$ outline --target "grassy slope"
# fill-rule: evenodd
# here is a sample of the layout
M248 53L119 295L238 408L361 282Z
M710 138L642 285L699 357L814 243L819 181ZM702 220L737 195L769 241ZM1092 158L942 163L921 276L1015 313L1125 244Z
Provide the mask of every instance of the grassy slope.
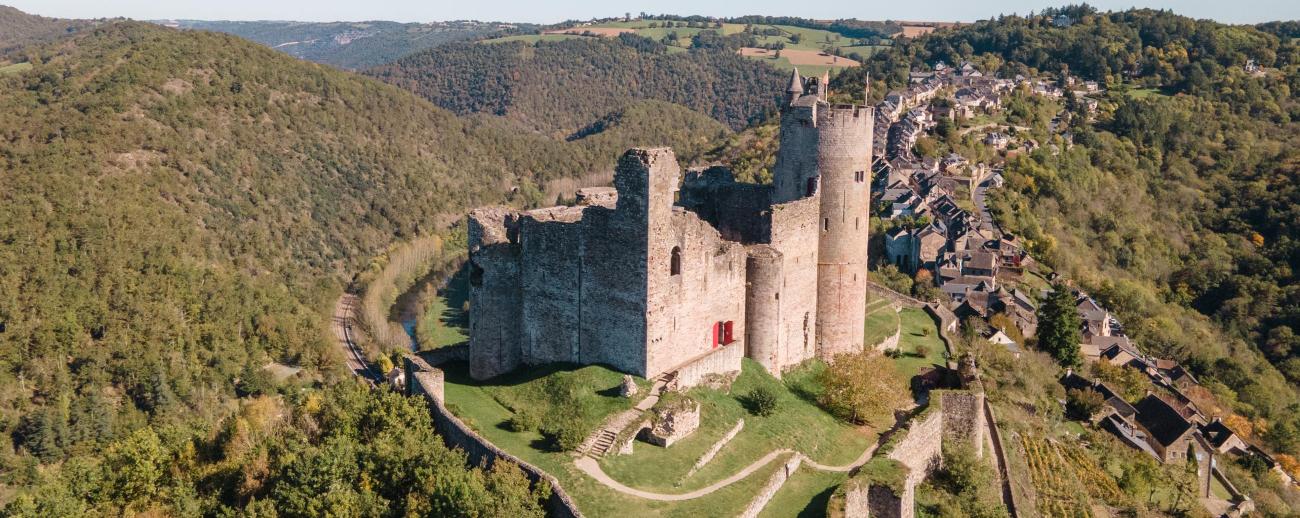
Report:
M602 466L614 479L636 488L667 493L679 493L702 487L727 477L777 448L795 448L824 464L845 464L857 458L874 439L874 434L841 423L798 396L747 359L744 373L733 387L732 394L743 394L761 384L776 388L781 398L777 413L769 417L749 416L734 396L710 389L695 389L690 393L703 404L701 429L668 449L637 443L631 456L613 456L602 459ZM512 414L501 402L516 406L513 396L502 397L503 390L518 393L530 391L537 380L517 385L515 380L484 387L472 382L455 369L449 372L446 392L449 404L494 443L554 473L574 496L585 513L604 517L620 512L655 512L684 517L695 511L715 515L735 514L751 499L756 487L764 483L778 461L726 489L707 497L678 503L663 503L619 496L574 469L570 454L549 452L544 447L541 436L533 432L512 433L499 426ZM688 479L683 477L697 458L733 426L743 416L747 426L711 463ZM782 499L802 509L834 481L827 477L810 476ZM593 382L589 387L599 391L620 375L606 370L609 379L595 373L604 369L589 367L574 372L585 372L604 382Z

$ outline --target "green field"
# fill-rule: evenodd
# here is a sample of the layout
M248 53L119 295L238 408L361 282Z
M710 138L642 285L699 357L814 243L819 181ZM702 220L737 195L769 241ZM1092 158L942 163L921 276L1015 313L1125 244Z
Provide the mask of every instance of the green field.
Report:
M671 493L701 488L728 477L776 449L785 448L798 450L817 462L828 465L850 464L875 440L876 434L865 428L854 427L838 420L767 373L756 363L745 360L744 372L734 384L730 394L711 389L697 388L688 393L702 404L702 422L698 431L668 449L637 442L632 455L606 457L600 462L606 473L623 483L636 488ZM750 415L738 399L759 386L766 386L778 393L779 403L775 414L765 417ZM714 459L689 478L685 476L698 458L730 430L740 418L745 419L745 428L718 453ZM786 375L787 380L801 381L807 373L797 370Z
M429 350L462 343L468 341L468 317L464 310L468 295L468 284L466 279L459 275L448 282L447 286L438 292L419 320L416 334L421 350Z
M788 49L820 51L838 47L844 56L854 51L865 57L887 47L866 45L853 45L854 39L830 31L783 25L755 25L755 30L774 29L781 31L780 35L765 35L756 37L758 46L782 44ZM670 52L681 52L690 47L692 37L703 31L709 30L718 31L716 27L664 27L665 20L636 20L632 21L607 22L583 27L575 27L574 30L595 29L634 29L637 34L660 42L674 32L678 38L667 43ZM496 43L512 41L522 41L533 43L540 41L553 41L590 36L563 34L547 34L543 35L522 35L483 40L484 43ZM833 75L845 67L803 64L797 66L803 75L814 76L829 72ZM788 59L756 56L750 56L751 59L763 60L779 70L790 70L794 67ZM746 24L723 23L720 31L724 34L734 34L742 32ZM797 44L792 39L797 34L801 38Z
M899 317L894 307L887 298L877 298L869 302L866 309L864 345L868 347L874 346L894 334L899 326Z
M830 473L813 470L802 465L785 483L758 516L764 518L788 518L792 516L805 517L820 517L825 516L830 497L837 487L847 479L847 473Z
M8 65L0 66L0 75L4 75L17 74L31 69L34 66L28 62L24 62Z
M900 374L909 378L919 373L923 368L935 365L945 365L944 357L945 349L942 341L939 337L939 329L932 317L922 309L904 308L898 315L901 325L901 333L898 350L903 354L894 360ZM925 355L918 354L918 349L923 346L927 350Z
M530 388L529 381L493 381L483 384L469 380L463 364L448 365L445 393L448 406L486 438L498 446L541 468L559 479L565 490L573 497L584 514L591 517L664 516L681 517L734 515L743 509L782 462L776 460L744 479L703 497L677 502L654 501L621 494L599 483L576 468L571 453L546 451L542 446L542 437L535 432L513 433L500 426L512 413L493 396L503 387L524 391ZM579 370L594 369L605 372L589 371L592 379L621 378L621 374L598 367L590 367ZM657 447L638 442L638 454Z

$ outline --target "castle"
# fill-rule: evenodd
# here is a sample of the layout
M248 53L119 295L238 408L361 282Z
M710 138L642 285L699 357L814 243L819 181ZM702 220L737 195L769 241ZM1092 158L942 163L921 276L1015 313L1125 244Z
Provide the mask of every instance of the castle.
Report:
M524 366L556 362L606 365L647 379L694 365L717 372L738 370L741 355L754 359L775 375L812 357L826 358L863 349L867 266L869 185L875 112L868 106L829 104L828 77L805 78L793 72L782 109L780 143L771 185L737 183L728 169L717 167L683 174L671 149L632 149L620 158L612 188L581 189L577 206L518 211L496 208L478 208L469 215L470 279L470 372L477 379L490 378Z

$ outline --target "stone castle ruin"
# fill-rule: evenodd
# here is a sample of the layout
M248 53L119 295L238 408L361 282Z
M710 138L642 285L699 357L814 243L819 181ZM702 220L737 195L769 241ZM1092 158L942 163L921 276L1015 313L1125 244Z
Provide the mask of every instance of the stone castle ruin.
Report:
M782 111L779 148L772 186L737 183L728 169L717 167L683 174L670 149L632 149L620 158L612 187L580 190L577 206L518 211L483 207L469 214L470 279L470 372L477 380L493 377L526 365L550 363L603 364L646 378L687 370L695 380L708 372L737 372L742 355L754 359L775 375L814 356L823 358L863 349L867 271L868 211L874 111L869 106L829 104L827 78L804 78L794 71Z

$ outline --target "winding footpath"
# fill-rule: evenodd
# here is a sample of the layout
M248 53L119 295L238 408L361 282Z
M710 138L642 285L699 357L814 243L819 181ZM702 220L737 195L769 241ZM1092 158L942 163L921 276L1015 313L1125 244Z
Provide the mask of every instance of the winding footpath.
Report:
M845 473L863 465L871 459L881 441L871 445L856 459L848 464L837 466L824 465L811 460L807 455L792 449L776 449L732 475L706 487L685 493L675 494L658 493L629 487L615 480L602 470L597 460L587 455L575 460L575 466L580 470L602 484L621 493L646 499L660 501L681 501L703 497L744 479L776 460L788 454L797 455L803 457L803 464L819 471ZM894 428L879 437L883 438L889 437L902 423L898 423Z

